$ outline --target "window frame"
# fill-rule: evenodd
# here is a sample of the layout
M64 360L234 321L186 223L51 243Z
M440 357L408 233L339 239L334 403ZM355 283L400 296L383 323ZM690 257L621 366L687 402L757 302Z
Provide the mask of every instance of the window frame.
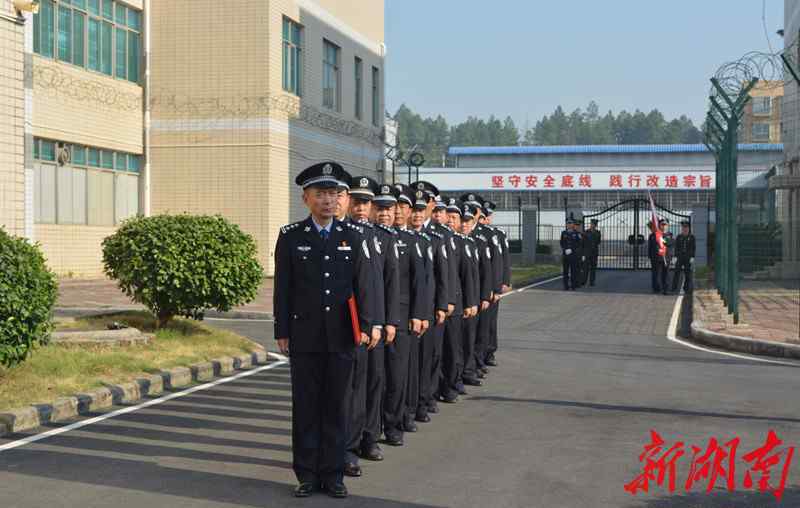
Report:
M303 97L304 57L304 27L287 16L282 16L282 86L284 91L291 93L299 97ZM294 39L295 32L297 35L297 42ZM292 63L294 58L294 66Z
M753 142L769 142L770 137L771 129L770 123L766 122L753 122L751 129L751 138ZM756 129L757 127L761 128L766 127L766 136L758 136L756 133Z
M323 38L323 57L322 62L323 66L322 87L322 106L326 108L341 113L341 47L329 40ZM332 91L329 95L332 103L328 103L328 97L325 92L331 88L327 87L329 76L331 76L333 86ZM328 62L329 48L333 50L334 62Z
M356 119L363 120L363 60L359 57L355 55L354 60L355 97L354 115Z
M381 125L380 121L383 116L381 113L381 107L382 99L381 101L380 74L380 70L377 66L372 66L371 78L372 80L371 87L372 85L372 125L379 128Z
M752 97L752 114L756 116L769 116L772 114L773 106L773 102L772 97L768 96L759 96L755 97ZM762 109L761 107L757 108L756 105L758 104L767 106Z

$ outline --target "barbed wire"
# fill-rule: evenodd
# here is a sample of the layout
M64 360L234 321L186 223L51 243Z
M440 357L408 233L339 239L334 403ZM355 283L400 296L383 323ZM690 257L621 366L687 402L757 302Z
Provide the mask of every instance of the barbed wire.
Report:
M58 95L80 102L96 104L107 108L128 111L142 110L142 103L141 94L123 91L116 87L105 84L98 80L89 79L72 76L57 67L37 64L32 70L32 79L34 87L51 94Z

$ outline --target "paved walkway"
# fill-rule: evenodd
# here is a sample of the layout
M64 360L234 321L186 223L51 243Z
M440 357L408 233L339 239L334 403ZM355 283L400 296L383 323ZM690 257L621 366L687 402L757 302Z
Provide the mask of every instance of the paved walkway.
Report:
M651 294L648 273L601 272L597 287L566 293L558 281L509 296L501 305L499 366L492 369L484 386L471 389L456 405L446 405L400 448L384 447L384 463L363 463L364 477L346 480L352 496L338 503L321 494L304 501L292 498L289 369L281 367L182 396L0 454L0 508L37 508L44 506L135 508L143 507L212 508L285 506L391 508L399 507L650 508L744 508L800 505L800 467L795 453L782 503L741 486L748 465L741 456L763 444L769 430L774 430L788 447L800 443L800 420L788 395L800 391L798 367L766 364L689 349L664 338L677 297ZM720 479L713 494L706 494L707 478L687 493L684 486L691 465L691 444L705 448L711 436L724 443L736 436L741 439L736 462L737 490L729 493ZM642 472L639 457L655 429L669 445L684 441L686 454L677 461L676 492L651 482L649 494L630 495L622 487ZM271 325L241 321L214 321L274 347Z
M62 279L59 283L59 293L56 306L63 308L143 308L134 303L123 293L118 289L115 282L105 279L78 280ZM256 299L252 302L238 308L234 310L273 313L272 297L273 291L273 279L269 278L263 281Z
M739 294L740 300L740 324L734 325L731 317L727 313L715 289L704 289L696 291L695 319L703 322L706 329L731 335L767 340L792 343L800 343L800 285L795 281L776 282L770 281L743 281Z

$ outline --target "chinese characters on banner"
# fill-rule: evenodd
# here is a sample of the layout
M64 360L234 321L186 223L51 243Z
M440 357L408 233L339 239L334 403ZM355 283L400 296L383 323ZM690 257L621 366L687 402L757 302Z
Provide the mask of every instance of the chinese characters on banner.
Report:
M531 174L517 173L493 174L489 175L490 182L470 186L470 188L477 188L515 190L625 190L647 189L708 190L715 189L714 172L703 172L647 173L633 172L613 173L609 172L575 173L543 173ZM448 187L442 181L439 186Z
M635 497L640 491L648 494L651 482L668 489L671 493L675 491L679 479L677 464L682 457L689 461L688 475L683 483L686 492L690 492L695 485L702 481L707 482L705 493L711 493L717 484L733 492L736 487L736 478L737 454L739 450L740 438L736 437L720 443L715 437L710 438L705 447L691 445L688 450L681 440L669 446L655 430L651 430L651 442L645 445L638 459L643 464L642 473L624 486L625 490ZM745 489L757 488L761 492L771 492L777 500L782 499L795 447L791 446L782 447L783 442L774 431L770 430L764 443L759 447L740 455L745 472L742 484Z

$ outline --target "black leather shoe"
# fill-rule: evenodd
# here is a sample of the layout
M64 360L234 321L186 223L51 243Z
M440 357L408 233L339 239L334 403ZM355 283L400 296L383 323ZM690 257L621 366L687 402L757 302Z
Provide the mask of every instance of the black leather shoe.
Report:
M459 395L467 395L467 392L463 383L464 382L460 382L456 387L456 391L457 391Z
M482 367L478 370L485 375L489 373L489 368L485 366ZM488 365L488 362L487 363Z
M335 498L344 498L348 497L348 492L346 486L341 482L337 482L332 484L325 484L325 490L328 495Z
M484 379L486 376L482 369L478 369L478 370L476 374L477 379Z
M457 394L454 393L450 393L442 396L441 397L442 402L450 404L455 403L457 402L458 398Z
M395 447L403 446L404 442L403 443L403 438L401 434L390 434L385 437L385 443L390 446L397 446Z
M310 497L313 493L316 487L313 482L301 482L294 490L294 497L302 498L306 497Z
M436 400L432 400L428 405L428 412L431 413L435 414L439 413L439 409Z
M482 386L483 382L479 379L473 378L465 378L463 381L465 385L474 386Z
M406 416L403 427L406 432L410 432L412 433L417 432L418 429L416 423L415 423L413 418L409 416Z
M362 471L359 465L354 463L346 463L344 468L344 472L345 476L358 477L362 476Z
M417 413L416 418L415 416L415 421L423 423L427 423L431 421L431 420L430 416L426 413Z
M384 460L384 457L379 446L376 444L370 444L363 447L361 451L361 457L367 460L374 461L380 461Z
M485 363L489 366L494 367L498 366L497 365L497 362L495 358L492 356L488 358L487 359Z

